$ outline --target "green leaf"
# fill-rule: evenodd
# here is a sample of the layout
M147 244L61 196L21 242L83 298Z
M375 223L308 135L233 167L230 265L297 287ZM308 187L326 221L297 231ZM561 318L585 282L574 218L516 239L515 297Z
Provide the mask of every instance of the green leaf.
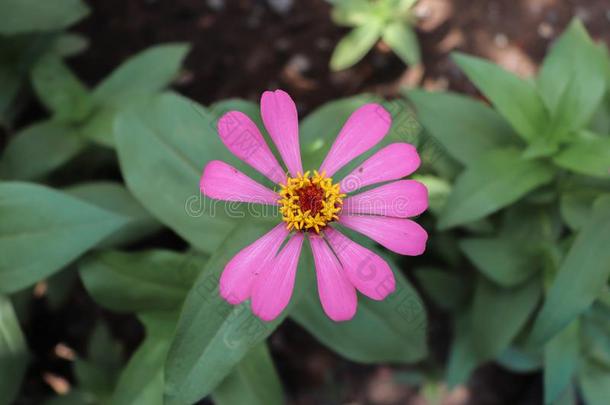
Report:
M602 366L591 360L584 359L579 370L578 378L583 397L587 405L606 405L610 396L610 374L607 368Z
M211 159L219 159L230 163L248 175L254 171L231 155L215 133L215 119L208 110L185 98L172 94L164 94L120 114L117 120L115 134L121 170L130 191L151 214L190 243L206 253L214 252L235 224L241 222L246 215L252 216L240 206L211 200L201 195L198 184L204 167ZM271 209L266 209L258 220L265 221L275 218ZM257 180L263 176L251 176ZM250 213L258 208L250 207Z
M583 188L567 191L561 195L560 202L560 211L563 219L568 226L574 231L580 230L588 221L595 199L603 194L603 192L589 187L583 187Z
M464 253L483 274L500 285L506 287L510 287L520 283L529 278L538 267L537 261L538 257L532 252L524 252L524 248L520 241L505 237L497 238L471 238L460 240L460 246Z
M363 25L357 27L340 40L335 48L331 57L330 66L333 71L337 71L349 68L361 60L379 40L381 33L381 24L376 20L369 20Z
M114 123L116 118L120 111L127 109L131 104L127 101L137 102L133 100L128 100L121 103L120 108L110 106L98 108L95 111L80 128L80 131L83 137L107 148L115 148L114 129Z
M144 341L130 359L127 365L121 373L111 401L112 405L129 405L134 404L163 405L164 377L164 366L177 321L178 313L167 312L169 313L153 313L139 316L146 328L146 337Z
M2 403L10 404L14 400L21 386L21 383L27 367L28 361L28 357L26 342L13 307L9 298L0 294L0 373L2 377L0 380L0 396Z
M261 405L281 405L285 403L282 390L281 382L278 375L269 352L264 343L262 343L252 349L234 369L212 393L212 399L216 405L232 405L236 404Z
M554 130L560 134L565 134L571 131L580 129L588 123L598 107L604 95L606 84L606 77L608 66L604 55L590 38L581 22L575 18L568 28L554 44L544 61L537 82L541 95L552 114Z
M574 172L587 175L605 178L610 178L610 137L606 136L592 136L585 138L578 138L571 143L556 155L554 156L553 161L559 166Z
M373 9L369 0L340 0L335 3L331 13L331 17L336 24L344 26L356 26L364 24L373 17Z
M14 292L31 285L55 272L75 259L107 236L121 227L125 222L125 218L43 186L16 182L2 182L0 186L0 251L4 252L0 259L0 292Z
M88 343L87 354L87 359L76 359L74 366L74 372L80 388L84 391L95 396L98 403L106 403L111 396L116 384L117 378L122 362L122 347L121 343L113 338L106 324L99 321L94 330Z
M20 131L12 137L0 159L0 177L16 180L35 180L44 177L70 160L83 150L85 143L79 136L75 129L54 121L43 121L31 125Z
M36 61L52 44L52 36L48 35L22 35L5 37L0 34L0 76L0 125L10 129L17 112L17 106L13 104L27 77L30 69ZM0 12L0 19L4 18L4 14Z
M166 366L166 380L165 403L170 405L192 403L197 401L207 395L227 376L234 366L242 360L249 350L265 340L268 335L279 325L290 310L291 306L278 318L272 322L268 323L262 321L251 313L248 303L233 306L225 302L220 296L218 289L220 275L226 264L237 252L265 233L265 227L244 224L229 235L209 260L189 294L184 304L174 340L171 347ZM309 282L303 284L302 278L312 271L312 259L308 249L303 249L297 274L297 280L292 302L298 301L302 292L309 293L311 286Z
M374 301L362 296L359 299L357 313L352 320L339 323L330 320L323 312L318 296L311 291L307 293L289 314L293 319L324 344L342 356L351 360L366 363L390 362L395 363L410 363L423 359L427 352L426 339L427 319L420 297L393 262L384 257L392 267L396 280L396 291L382 301Z
M602 197L597 200L589 220L579 233L562 264L557 275L550 288L543 306L536 320L530 338L532 344L543 343L556 334L590 306L593 301L600 295L610 276L610 251L608 247L610 243L610 197Z
M68 122L77 123L83 120L91 111L93 107L86 87L70 70L56 54L48 53L37 62L31 73L32 83L38 97L42 103L48 110L54 114L54 119L61 122Z
M513 346L510 346L500 354L495 360L503 367L511 371L518 373L527 373L539 370L542 366L542 356L536 351L527 351L522 348Z
M454 60L476 86L493 104L496 108L521 136L528 141L541 137L546 137L547 126L549 122L548 112L535 87L526 81L490 62L477 58L461 54L454 54Z
M72 33L66 32L68 33L62 33L56 40L53 46L53 52L60 56L65 57L73 56L78 54L82 52L89 47L89 42L88 38L80 34Z
M91 182L89 183L82 183L67 189L68 193L82 200L114 213L119 214L128 220L121 228L100 242L99 247L104 248L126 245L139 240L144 237L155 234L162 228L161 224L152 217L142 206L128 191L122 184L111 182Z
M80 275L87 290L100 305L112 310L122 312L132 312L174 310L179 309L195 279L205 264L205 258L192 254L184 254L163 250L151 250L137 253L125 253L117 251L109 251L95 254L84 260L80 266Z
M457 311L466 303L469 291L465 282L460 275L436 268L426 267L415 268L414 274L417 280L421 285L425 293L430 296L435 304L440 308L446 311Z
M511 287L523 282L542 267L545 258L544 254L550 245L553 246L561 231L558 216L546 207L540 208L526 204L520 204L509 207L503 216L501 229L497 236L481 238L467 238L460 241L460 246L471 262L484 274L490 279L504 287Z
M601 299L599 304L594 304L590 310L586 311L584 315L579 318L581 321L581 346L585 355L610 369L610 308L604 305ZM606 289L606 295L610 294Z
M435 93L418 90L411 90L406 93L408 97L414 104L418 114L417 116L424 126L440 144L439 146L459 162L467 166L487 153L502 146L506 146L514 142L516 138L513 131L503 118L495 111L481 102L465 96L449 92L443 93Z
M470 373L478 364L495 358L508 348L512 341L522 329L535 308L541 294L541 283L537 276L520 285L509 289L499 287L483 278L479 279L472 304L468 313L458 317L456 333L456 339L451 349L448 370L448 383L452 386L466 381Z
M114 105L136 97L144 97L149 96L163 89L175 79L180 69L184 58L189 50L189 45L178 43L159 45L149 48L131 57L121 65L107 78L94 89L93 96L97 102L107 105Z
M397 21L388 25L384 30L382 35L382 39L405 63L414 65L420 62L420 50L418 40L413 28L403 21Z
M580 354L579 324L576 320L569 325L545 345L544 354L544 394L545 404L553 404L570 385L571 381L576 370Z
M553 168L541 161L526 160L521 157L519 151L515 149L500 149L489 152L471 164L457 179L438 223L439 228L444 229L480 219L504 207L517 201L531 191L551 181L554 175Z
M27 0L2 0L0 3L0 34L9 35L35 31L44 31L59 30L68 27L83 18L89 14L89 8L80 0L59 0L49 1Z

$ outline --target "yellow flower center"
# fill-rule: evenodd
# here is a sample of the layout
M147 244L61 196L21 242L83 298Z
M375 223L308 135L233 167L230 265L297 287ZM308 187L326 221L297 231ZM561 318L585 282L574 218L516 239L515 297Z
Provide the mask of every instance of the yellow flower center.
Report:
M281 183L280 198L279 203L283 221L287 223L287 230L313 230L317 233L330 222L339 219L338 215L341 210L345 194L341 193L339 184L333 184L332 178L326 177L325 172L319 173L315 170L312 177L309 170L303 174L298 173L297 177L289 177L285 185Z

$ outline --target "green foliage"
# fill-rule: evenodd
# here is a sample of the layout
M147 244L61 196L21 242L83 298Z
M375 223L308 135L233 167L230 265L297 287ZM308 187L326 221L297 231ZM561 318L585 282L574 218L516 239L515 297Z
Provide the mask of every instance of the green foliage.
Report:
M176 253L172 251L153 250L139 253L125 253L117 251L109 251L92 255L82 262L80 272L84 284L88 291L97 302L107 308L115 311L124 312L174 311L180 307L191 285L205 263L205 259L199 256Z
M339 41L333 53L330 63L331 69L336 71L346 69L359 62L381 38L406 64L417 64L420 60L420 50L416 35L412 26L415 18L412 12L412 6L417 2L412 0L381 0L377 1L367 0L339 0L334 3L332 15L334 21L339 25L353 27L351 31Z
M480 277L477 283L473 299L469 309L458 316L456 320L456 337L451 348L447 374L447 382L451 386L464 383L476 366L482 362L488 361L502 354L521 330L532 313L539 299L541 292L541 287L539 279L535 277L518 286L508 289L498 287L484 278Z
M281 383L272 361L270 354L267 348L264 344L260 344L252 349L236 367L232 373L228 375L212 394L212 398L217 405L249 404L256 405L280 405L286 403L283 395Z
M545 341L565 327L574 319L591 305L594 300L602 294L610 276L610 252L607 247L610 240L610 197L601 197L595 203L592 212L588 221L578 233L559 269L556 277L550 287L545 303L538 316L531 337L532 341Z
M84 38L61 31L89 13L86 6L78 0L56 0L52 7L44 2L0 0L0 116L10 138L0 160L0 288L0 303L0 403L14 400L30 358L16 312L26 327L28 287L46 280L48 307L56 308L79 279L93 300L108 311L135 314L144 326L145 338L124 365L123 349L104 323L98 323L88 341L86 353L73 361L74 391L47 403L190 404L209 396L216 404L284 404L281 382L267 346L267 339L288 317L333 352L354 362L404 364L426 360L428 323L425 307L410 279L439 310L449 313L455 330L445 377L450 385L466 382L471 372L482 363L493 360L516 372L544 371L545 403L574 403L579 392L589 404L607 403L610 365L610 255L610 140L609 67L607 51L593 42L578 20L554 43L536 79L526 81L484 60L457 54L454 60L487 99L483 101L452 93L406 92L406 99L386 101L375 95L363 94L325 104L300 121L300 138L304 167L317 168L349 115L364 103L379 102L392 114L393 126L378 148L395 141L415 143L424 162L416 178L429 188L431 215L421 218L431 235L428 255L416 262L414 271L404 276L402 267L410 268L413 261L400 262L372 243L353 237L388 260L396 277L397 291L381 302L360 296L355 318L339 324L326 318L316 293L312 258L307 241L300 259L294 293L288 308L273 322L265 323L251 313L248 302L232 307L219 296L219 277L232 256L280 221L276 211L254 212L247 205L216 203L200 195L199 178L209 160L225 160L269 188L270 182L228 152L215 132L218 118L227 111L240 110L252 118L268 141L256 103L238 99L221 100L207 107L164 89L176 78L189 48L186 44L166 44L149 48L127 59L96 86L87 87L62 59L86 47ZM419 49L413 26L413 0L335 1L333 20L353 29L337 46L330 65L335 71L356 64L381 38L407 64L419 63ZM18 111L12 100L29 87L50 116L13 131L12 124ZM180 248L172 250L146 239L162 231ZM374 152L374 148L338 172L338 180Z
M232 158L212 128L215 118L208 110L185 98L172 94L165 94L142 104L131 110L121 113L117 121L116 130L117 149L122 172L128 187L149 212L189 242L206 253L213 253L235 224L236 218L225 210L224 204L214 202L201 195L199 188L199 179L207 162L213 159ZM200 134L205 130L207 137ZM244 213L236 219L243 219ZM163 166L162 172L156 169Z
M0 402L4 404L9 404L16 397L21 385L21 381L25 373L29 357L25 340L12 304L9 298L4 295L0 295L0 373L3 377L0 380Z
M413 104L424 127L443 150L464 167L455 174L432 170L432 175L451 182L449 197L433 212L437 217L437 226L446 234L452 228L461 227L456 236L460 248L468 260L486 279L480 279L469 308L446 308L455 314L455 335L448 367L448 383L463 383L478 365L494 358L511 370L531 371L542 366L545 380L545 403L575 403L575 392L580 389L588 404L607 402L602 368L610 366L610 328L606 328L608 312L601 312L599 301L606 296L610 272L607 248L610 242L608 227L610 208L609 191L610 167L607 96L610 67L607 51L592 41L580 22L575 20L551 48L535 80L524 80L487 61L461 54L455 55L455 61L491 104L449 93L430 93L419 90L409 91L406 95ZM544 303L537 309L540 296ZM453 266L463 262L453 259Z
M88 7L80 0L56 0L51 2L32 0L0 0L0 34L5 35L11 35L37 31L47 31L63 29L73 24L87 15L89 11Z
M270 323L263 322L251 313L247 303L236 306L229 305L220 297L218 281L225 265L237 252L263 234L266 229L259 226L242 226L228 236L211 257L187 296L179 319L175 337L170 348L165 370L166 376L165 403L172 404L192 403L209 394L245 356L252 348L259 344L279 325L287 313ZM302 255L299 274L303 274L310 269L304 261L307 255ZM296 301L299 297L293 297L292 302Z
M80 37L74 35L62 34L62 30L84 18L89 12L88 7L80 0L58 0L51 2L41 2L34 0L0 0L0 126L8 128L20 108L14 105L14 101L21 90L30 71L42 56L49 54L61 57L69 56L82 50L86 45Z
M580 352L579 325L577 320L569 325L552 339L549 342L545 347L544 356L545 363L544 376L545 403L550 404L554 403L561 395L564 390L569 387L573 374L577 367Z
M332 321L324 314L318 298L315 294L306 294L290 314L292 318L323 343L334 351L351 360L366 363L388 362L393 363L409 363L423 359L427 355L426 338L427 327L425 310L419 296L407 280L399 272L395 264L393 268L396 276L396 291L384 301L375 301L364 298L360 300L356 315L352 320L338 324Z
M81 152L85 144L73 128L64 124L50 120L33 124L16 133L0 157L0 172L4 177L16 180L38 180L69 161Z
M13 292L31 285L65 266L119 228L125 223L125 218L120 215L87 203L68 195L43 186L17 182L1 182L0 187L0 249L3 253L0 263L0 291Z
M553 179L554 171L552 167L544 162L522 158L517 149L511 148L490 151L470 164L456 180L443 212L439 219L439 227L443 229L478 220L517 201L528 193L541 186L548 183Z
M464 165L467 166L491 151L506 146L519 144L512 129L498 113L483 103L464 96L452 93L430 93L420 90L412 90L407 93L408 98L416 105L418 119L422 121L426 129L449 155Z

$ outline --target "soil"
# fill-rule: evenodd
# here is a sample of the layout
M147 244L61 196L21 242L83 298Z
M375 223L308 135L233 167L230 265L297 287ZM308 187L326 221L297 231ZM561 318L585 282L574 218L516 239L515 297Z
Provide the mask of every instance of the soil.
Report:
M419 21L418 32L423 53L423 66L408 68L381 43L353 68L342 72L330 72L328 64L334 45L348 30L334 25L329 17L330 5L322 0L295 1L229 0L86 0L92 6L92 15L74 29L89 38L92 45L88 51L69 61L70 65L85 82L93 86L127 57L154 44L184 40L192 45L183 73L175 85L176 90L204 104L230 97L246 98L257 102L262 91L279 87L289 92L297 102L301 117L329 100L368 91L378 92L388 97L396 97L401 86L421 85L429 89L448 89L475 94L475 90L450 59L449 53L456 50L486 57L523 76L535 73L549 45L575 15L580 17L595 38L610 43L610 4L605 0L421 0L417 7ZM286 322L271 337L271 348L291 403L304 404L370 403L376 404L423 403L413 386L397 383L398 377L406 370L384 366L364 366L339 358L294 323ZM47 298L39 298L30 310L31 319L25 329L38 359L29 370L20 404L40 403L42 397L53 393L41 376L50 371L73 381L69 363L54 356L51 350L62 341L82 354L95 319L102 318L109 321L113 334L127 345L129 354L144 334L133 317L111 314L97 307L86 294L81 284L76 281L66 303L57 311L51 311ZM537 373L516 375L493 364L477 370L463 396L454 393L447 403L490 404L537 404L542 402L541 376ZM438 367L446 355L450 332L447 315L430 305L431 340L434 355L432 367ZM276 11L269 3L291 3L287 12ZM411 265L406 262L405 273Z

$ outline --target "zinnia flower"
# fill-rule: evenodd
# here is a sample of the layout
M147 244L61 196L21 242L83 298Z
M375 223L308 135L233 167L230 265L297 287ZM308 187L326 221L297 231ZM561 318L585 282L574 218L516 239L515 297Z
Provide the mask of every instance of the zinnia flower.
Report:
M315 264L319 297L325 313L334 321L350 320L357 310L357 290L371 299L382 300L395 289L395 280L390 266L374 252L354 242L337 230L336 223L365 235L393 252L404 255L418 255L424 252L428 234L419 224L406 218L421 214L428 207L428 193L423 184L413 180L399 180L415 171L421 163L415 147L405 143L393 143L379 150L338 183L331 177L352 160L370 149L383 139L391 125L391 115L379 104L367 104L357 109L347 120L319 169L303 171L300 153L297 110L293 101L285 91L265 91L261 99L261 114L264 124L288 171L280 166L256 125L249 117L238 111L227 112L218 122L219 136L229 150L278 186L276 190L268 189L223 161L210 161L205 168L200 183L202 193L212 199L237 202L278 205L283 220L266 234L233 257L225 267L220 280L220 295L234 306L250 298L253 313L265 321L273 320L286 308L292 294L298 262L305 236L309 239ZM353 195L358 189L378 183L387 183Z

